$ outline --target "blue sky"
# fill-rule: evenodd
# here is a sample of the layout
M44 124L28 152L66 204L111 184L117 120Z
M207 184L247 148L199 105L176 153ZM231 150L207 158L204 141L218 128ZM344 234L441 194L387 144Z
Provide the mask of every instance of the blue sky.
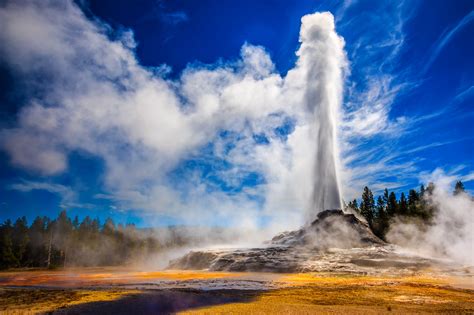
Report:
M214 84L209 88L221 93L221 80L236 80L245 71L246 54L257 57L264 70L254 75L278 81L296 66L302 15L326 10L333 14L337 34L345 40L346 61L339 129L342 170L341 182L346 200L356 197L366 184L378 191L387 186L399 193L439 175L463 179L468 190L474 192L474 128L472 122L474 111L474 3L470 1L294 1L144 1L80 1L64 5L53 2L39 6L27 1L1 6L0 36L4 44L0 52L0 220L26 215L30 222L37 215L55 216L62 208L74 215L104 218L110 216L122 223L132 222L141 226L182 224L236 225L247 214L260 224L279 216L271 211L278 204L278 213L297 212L302 205L297 188L305 183L294 180L301 178L284 167L299 160L287 147L300 126L299 114L289 113L279 104L263 115L256 104L213 122L205 119L190 122L171 109L162 111L149 106L148 102L181 102L178 110L186 113L197 100L203 78L192 75L197 73ZM154 79L165 84L170 92L165 95L147 89ZM116 113L113 107L119 96L130 100L130 108ZM148 112L130 123L126 116L142 110ZM275 178L286 173L289 183ZM149 115L160 117L157 121L147 121ZM237 95L236 99L246 99L247 95ZM113 94L108 94L112 82Z

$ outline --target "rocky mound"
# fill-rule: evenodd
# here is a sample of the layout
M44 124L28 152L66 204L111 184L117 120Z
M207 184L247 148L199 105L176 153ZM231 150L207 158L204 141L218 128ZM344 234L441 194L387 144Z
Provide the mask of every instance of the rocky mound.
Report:
M363 247L376 244L380 245L385 244L381 239L374 235L367 224L358 219L355 215L345 213L341 210L327 210L318 214L317 219L308 226L302 228L296 231L284 232L274 237L269 243L277 245L302 246L309 246L323 249L332 247L343 248Z
M318 214L317 219L307 226L295 231L281 233L268 242L265 247L259 248L224 250L212 250L191 252L181 258L171 261L169 267L171 269L206 269L218 271L257 271L280 272L315 271L324 269L320 263L329 257L334 261L347 262L351 264L354 257L344 257L339 249L347 249L357 256L355 261L365 257L364 251L354 251L354 249L370 248L371 252L380 260L380 249L385 243L371 232L369 226L352 214L347 214L340 210L327 210Z

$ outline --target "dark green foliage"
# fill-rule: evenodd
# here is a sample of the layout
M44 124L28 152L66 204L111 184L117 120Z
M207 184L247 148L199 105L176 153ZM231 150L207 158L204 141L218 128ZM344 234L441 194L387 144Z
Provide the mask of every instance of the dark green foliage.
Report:
M29 240L28 247L29 260L26 266L35 265L39 267L43 267L46 265L47 257L47 244L45 243L46 237L46 227L49 223L49 219L46 218L36 217L28 231Z
M26 217L22 216L24 217L17 219L13 227L12 239L13 243L13 251L19 264L24 265L27 261L27 248L29 241L28 231L28 227Z
M398 211L398 205L395 193L393 192L392 191L389 195L388 201L387 204L387 212L390 217L393 217Z
M352 200L354 201L349 202L348 207L356 211L356 212L360 212L360 210L358 206L358 203L356 199Z
M455 188L453 193L454 195L458 195L465 192L465 188L463 183L461 181L457 181L455 185Z
M424 185L420 185L420 191L413 190L413 189L409 191L408 200L408 216L420 218L425 222L429 223L433 217L434 211L434 206L431 204L430 199L434 188L433 184L429 184L431 185L429 190L425 189Z
M412 188L409 192L408 197L408 214L410 215L414 215L417 213L417 209L419 201L419 195L417 191L413 189Z
M0 267L2 268L15 267L19 265L18 259L16 257L14 253L13 236L13 228L10 220L7 220L0 228Z
M387 204L388 198L382 198L380 195L377 199L377 204L376 208L377 210L377 214L372 225L372 227L374 234L383 239L385 238L385 234L389 226L389 217L387 213ZM388 196L388 191L387 194Z
M175 244L162 244L155 239L150 230L139 230L134 225L118 226L110 218L101 226L99 220L87 217L80 223L77 217L72 221L67 215L66 211L62 211L54 221L46 217L37 217L29 227L25 217L19 218L14 224L9 220L0 226L0 269L23 267L47 267L51 268L67 266L89 266L122 265L133 259L135 261L157 251L165 246L170 246Z
M408 207L405 195L402 191L400 198L400 200L398 206L398 214L403 216L408 214Z
M364 216L372 230L376 235L383 239L390 228L390 224L393 218L400 217L405 221L410 220L416 220L425 224L431 224L437 210L436 205L432 201L432 196L436 186L432 183L429 183L426 188L421 184L420 190L412 189L408 191L408 201L403 192L402 192L398 201L395 192L389 192L388 189L384 189L383 194L377 198L376 206L374 206L374 200L372 192L368 187L364 187L360 204L360 208L357 207L357 200L354 200L348 204L349 207L357 210ZM453 194L456 195L466 193L462 181L457 181Z
M365 219L366 219L369 226L372 226L373 220L374 219L375 205L373 194L371 190L366 186L363 191L362 196L360 207L360 212Z
M385 206L387 206L390 198L389 192L387 188L385 188L384 191L382 199Z

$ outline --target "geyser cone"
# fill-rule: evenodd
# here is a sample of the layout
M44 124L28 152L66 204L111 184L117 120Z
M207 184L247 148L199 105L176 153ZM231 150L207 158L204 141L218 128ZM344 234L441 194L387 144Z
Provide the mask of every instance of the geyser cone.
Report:
M302 18L302 27L300 33L301 46L297 53L299 57L298 65L305 75L306 80L304 101L307 108L313 125L312 130L316 144L314 155L313 186L312 198L307 220L312 220L316 217L317 213L326 209L341 209L341 203L340 191L337 170L336 126L338 118L338 113L342 98L342 71L345 64L344 43L343 39L336 34L334 27L334 20L332 15L328 13L316 13L318 14L307 15Z
M358 268L354 263L347 263L347 259L359 259L359 255L366 257L372 255L379 260L385 255L380 247L386 244L372 233L367 224L362 222L352 214L346 214L341 210L327 210L317 214L317 219L307 226L296 231L284 232L277 235L263 247L222 250L215 250L195 251L171 262L169 268L174 269L207 269L219 271L246 271L269 272L294 272L317 271L322 267L326 270L337 270L341 267L347 270L354 270ZM336 256L327 261L327 255L337 247ZM357 249L356 253L350 252L353 247ZM335 259L339 260L337 264L333 264Z

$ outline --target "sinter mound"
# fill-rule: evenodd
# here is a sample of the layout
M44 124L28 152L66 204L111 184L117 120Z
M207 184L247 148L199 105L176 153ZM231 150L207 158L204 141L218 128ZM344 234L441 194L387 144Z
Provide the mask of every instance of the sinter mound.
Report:
M296 231L286 232L279 234L272 239L270 243L276 245L305 246L312 246L322 249L330 247L346 248L372 246L385 244L386 243L373 234L368 225L360 220L354 214L347 214L340 210L325 210L317 215L317 219L308 226L300 229Z
M286 232L277 235L263 247L257 248L193 251L178 259L171 261L169 268L174 269L207 269L215 271L303 272L310 271L331 271L365 273L377 272L390 269L411 271L430 265L430 260L405 256L396 253L393 247L389 245L373 234L367 224L358 219L355 215L345 213L341 210L327 210L318 214L317 219L307 226L296 231Z

